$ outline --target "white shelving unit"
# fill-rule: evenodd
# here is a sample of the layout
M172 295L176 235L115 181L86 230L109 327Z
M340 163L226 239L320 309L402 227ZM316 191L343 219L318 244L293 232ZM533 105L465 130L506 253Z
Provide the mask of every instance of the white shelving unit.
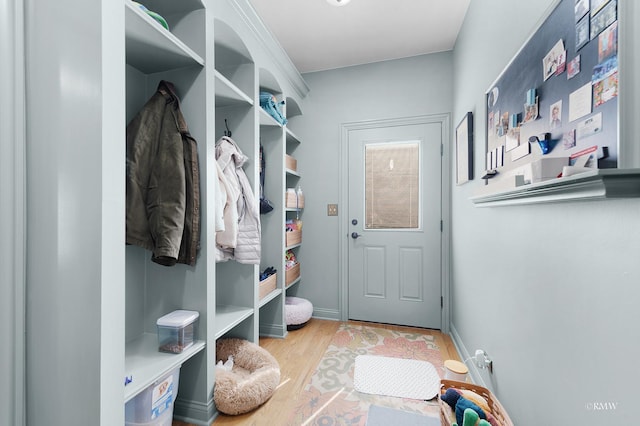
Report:
M179 264L172 267L166 267L151 263L151 254L142 248L131 246L126 247L125 354L124 375L132 381L124 387L124 403L134 399L138 394L167 373L177 368L181 368L181 394L187 395L191 401L207 405L214 379L191 381L199 372L212 369L215 347L207 344L214 327L209 321L213 310L211 290L215 284L215 264L209 261L208 253L212 250L211 242L206 233L207 223L201 219L200 249L195 267ZM206 218L208 202L213 197L212 188L208 187L206 176L209 169L207 149L212 131L212 114L208 111L207 86L214 71L207 66L207 24L210 14L201 0L188 0L178 3L165 0L147 0L142 2L147 8L160 14L168 21L170 30L165 29L130 0L124 0L125 13L126 77L126 118L127 124L155 93L161 79L173 83L180 99L180 106L191 134L197 140L200 169L200 192L201 218ZM157 318L176 309L198 310L199 314L196 342L179 354L159 353L156 326Z
M123 425L126 404L170 371L180 368L179 392L174 405L174 418L197 424L210 424L217 414L212 395L215 384L215 340L231 335L258 343L259 324L277 324L276 334L283 336L283 284L260 300L258 293L258 265L242 265L235 262L216 263L213 211L216 173L215 144L223 132L225 118L248 160L245 170L257 197L259 145L263 121L266 127L279 134L278 161L268 169L280 188L272 194L278 204L277 235L266 243L264 251L282 257L284 212L281 202L283 184L283 128L263 117L257 105L260 69L273 69L287 90L304 96L306 86L270 33L263 26L248 0L140 0L141 4L165 17L169 31L129 0L73 3L63 0L59 3L25 7L13 31L24 34L24 60L31 65L24 70L24 113L28 116L25 159L25 200L32 208L24 219L27 229L24 257L40 259L25 265L26 276L24 326L15 330L33 350L24 360L25 403L15 407L24 412L25 404L39 409L28 411L33 424L60 424ZM172 82L180 99L180 108L197 145L200 174L200 246L195 265L162 266L152 262L150 252L137 246L125 246L126 190L126 126L156 92L161 80ZM178 308L200 312L194 344L179 354L158 352L156 319ZM39 384L42 376L57 384L57 393Z

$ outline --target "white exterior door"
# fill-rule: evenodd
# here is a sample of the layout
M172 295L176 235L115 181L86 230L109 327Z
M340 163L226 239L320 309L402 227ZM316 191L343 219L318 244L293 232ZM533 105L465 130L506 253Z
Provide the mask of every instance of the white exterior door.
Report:
M415 124L388 125L350 131L348 137L349 164L348 169L348 237L348 315L349 319L441 329L441 267L442 159L441 148L443 135L442 122L424 122Z

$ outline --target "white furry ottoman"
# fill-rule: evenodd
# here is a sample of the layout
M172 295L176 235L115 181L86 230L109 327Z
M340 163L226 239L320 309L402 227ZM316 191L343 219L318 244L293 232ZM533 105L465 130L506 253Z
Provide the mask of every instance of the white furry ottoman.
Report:
M214 392L214 401L218 410L223 413L233 415L241 414L251 411L266 402L273 394L280 381L280 369L277 360L268 352L258 345L242 339L230 338L218 340L216 346L216 361L227 361L229 356L233 356L234 364L232 371L227 371L217 368L216 372Z
M285 317L288 330L295 330L301 328L308 322L312 315L313 311L313 306L310 301L302 298L294 297L285 297Z

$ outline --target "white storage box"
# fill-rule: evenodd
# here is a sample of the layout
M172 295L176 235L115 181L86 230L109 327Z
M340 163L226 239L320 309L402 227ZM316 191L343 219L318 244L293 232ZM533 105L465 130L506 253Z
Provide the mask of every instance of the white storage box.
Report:
M563 171L563 167L569 164L569 157L545 157L532 162L531 165L531 182L534 183L557 178Z
M125 426L171 426L173 417L173 406L178 393L179 377L180 368L178 367L164 376L141 392L133 399L126 403L125 408Z
M159 350L163 352L180 353L193 344L196 331L197 322L199 315L198 311L176 310L158 319L157 323Z

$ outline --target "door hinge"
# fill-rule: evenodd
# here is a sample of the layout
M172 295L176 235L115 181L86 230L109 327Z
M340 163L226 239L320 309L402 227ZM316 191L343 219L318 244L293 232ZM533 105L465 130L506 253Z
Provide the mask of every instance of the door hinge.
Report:
M441 232L443 232L443 220L441 220L440 223L441 226L440 227Z
M444 154L444 147L442 143L441 146L441 158Z
M441 308L443 308L443 297L442 295L440 299L442 300L440 300L441 302Z

